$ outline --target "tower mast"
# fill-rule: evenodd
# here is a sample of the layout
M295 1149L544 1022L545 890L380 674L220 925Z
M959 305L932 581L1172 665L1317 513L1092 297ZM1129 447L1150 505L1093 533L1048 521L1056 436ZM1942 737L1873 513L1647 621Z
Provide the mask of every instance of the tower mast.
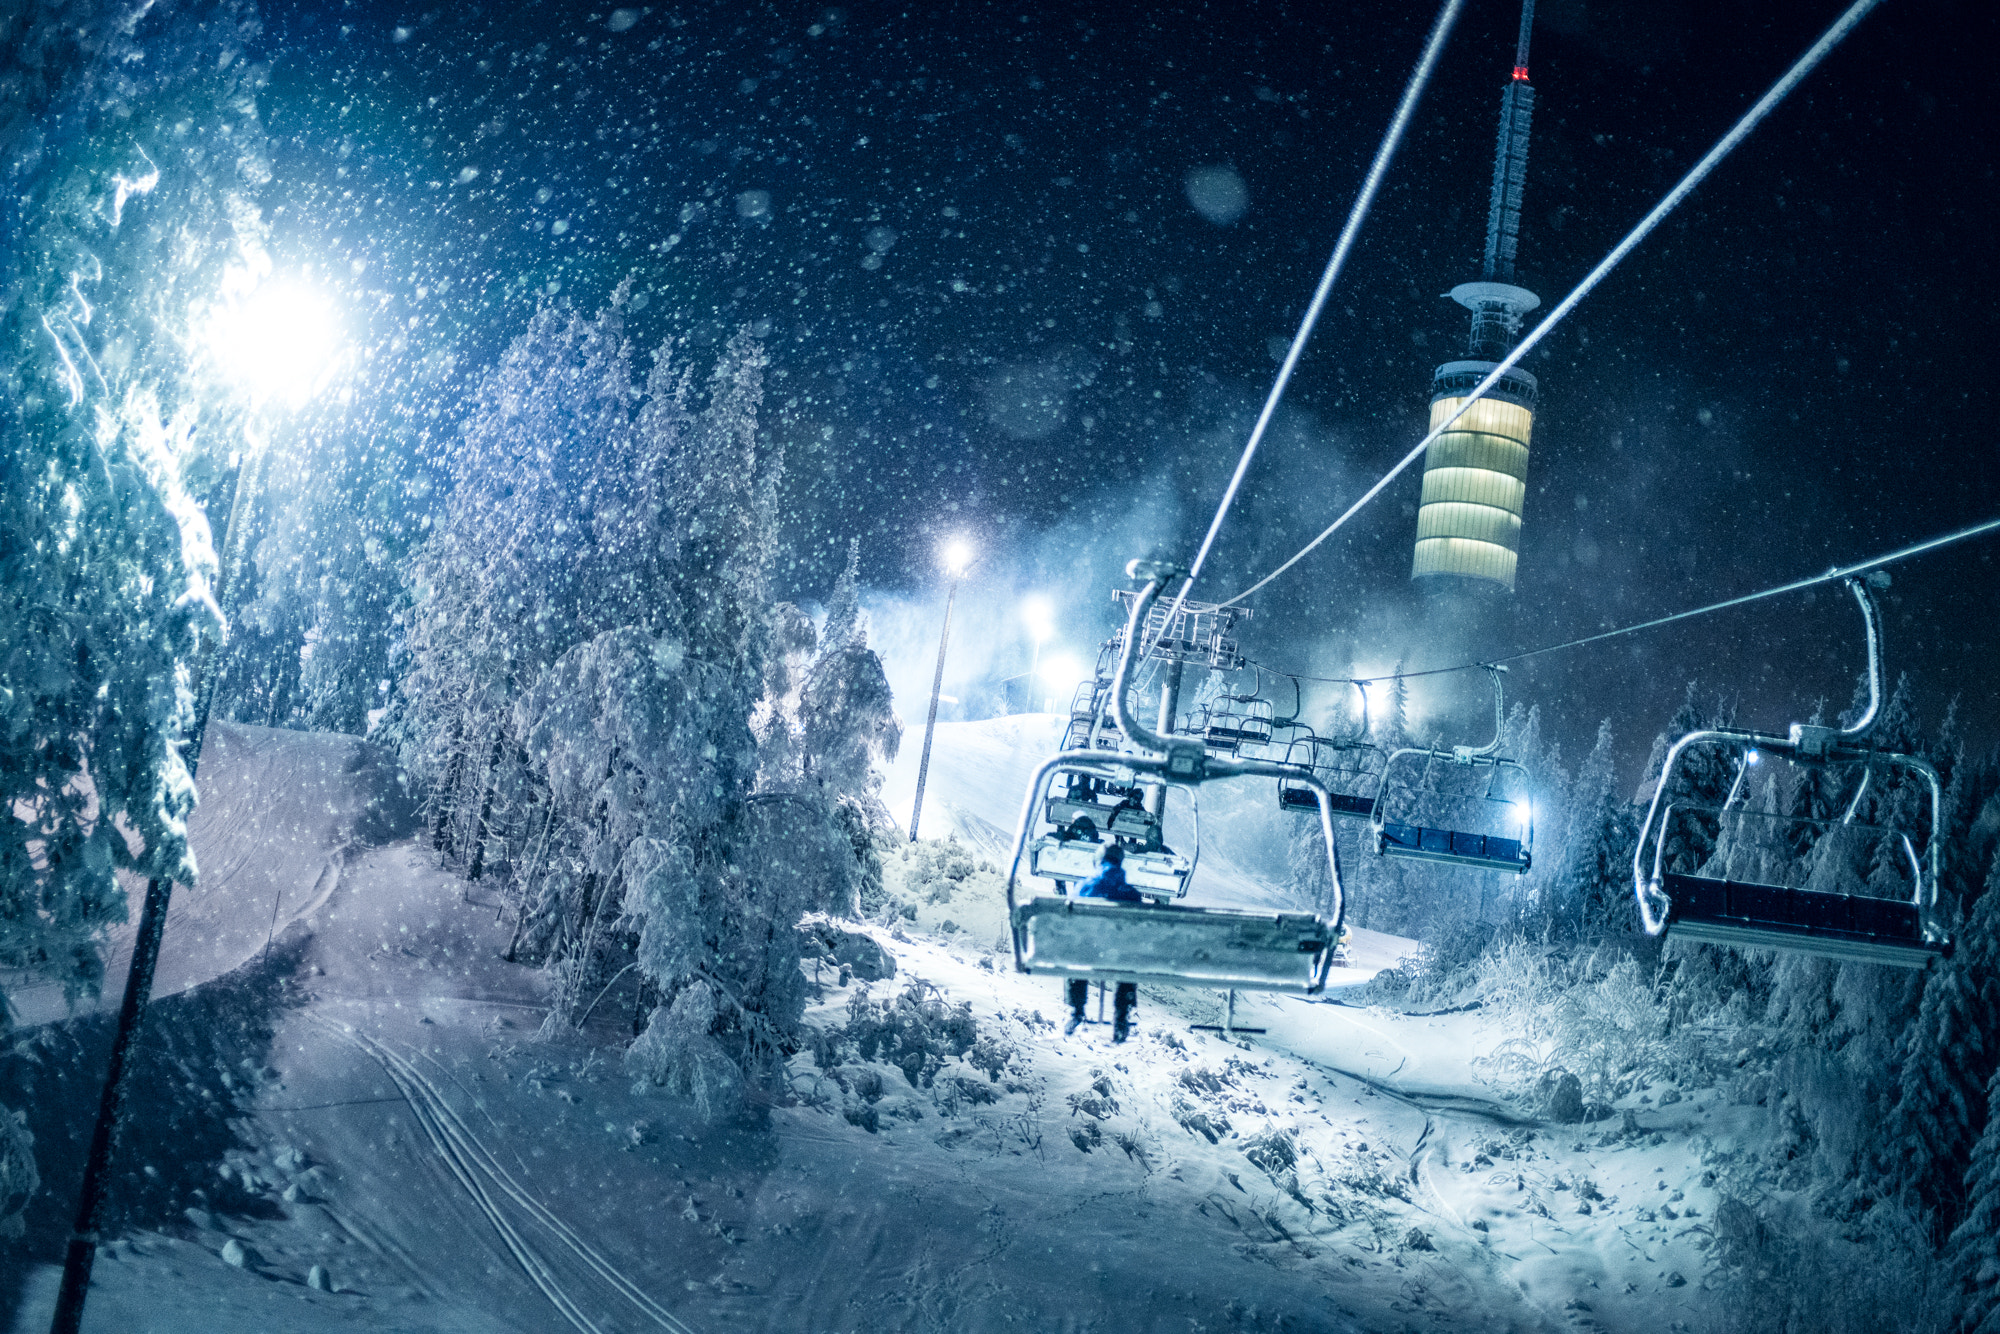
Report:
M1413 578L1497 583L1510 592L1515 584L1528 452L1538 391L1536 377L1517 367L1427 450L1412 572ZM1513 283L1535 94L1527 68L1534 0L1524 0L1513 67L1502 95L1481 280L1453 287L1449 297L1473 312L1466 359L1441 364L1433 374L1431 427L1451 418L1477 384L1511 351L1522 317L1540 304L1537 295Z

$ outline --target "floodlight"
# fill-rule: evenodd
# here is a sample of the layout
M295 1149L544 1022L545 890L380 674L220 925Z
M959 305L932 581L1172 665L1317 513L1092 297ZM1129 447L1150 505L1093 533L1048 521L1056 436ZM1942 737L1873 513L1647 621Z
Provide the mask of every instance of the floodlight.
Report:
M333 304L325 295L295 280L269 280L239 299L212 307L205 331L206 348L225 376L258 402L276 400L296 408L327 384L340 360L341 325Z

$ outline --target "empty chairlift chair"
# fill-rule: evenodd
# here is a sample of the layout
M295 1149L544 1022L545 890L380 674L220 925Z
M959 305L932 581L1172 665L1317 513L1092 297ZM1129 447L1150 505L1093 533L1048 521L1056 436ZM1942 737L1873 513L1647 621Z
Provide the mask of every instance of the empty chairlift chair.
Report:
M1326 786L1333 816L1372 821L1376 806L1374 791L1360 790L1369 777L1365 768L1368 757L1380 757L1381 749L1365 741L1369 731L1369 702L1365 682L1353 681L1363 700L1359 727L1352 736L1340 738L1299 737L1288 744L1284 760L1287 767L1308 769ZM1280 809L1300 813L1313 813L1318 807L1317 791L1294 777L1280 778L1278 788ZM1343 766L1339 761L1351 758L1359 762L1353 767Z
M1043 835L1029 843L1037 825L1069 810L1051 803L1050 786L1059 774L1087 777L1096 785L1127 789L1143 783L1196 790L1205 782L1238 777L1289 778L1293 770L1273 761L1212 756L1200 738L1158 735L1131 713L1126 699L1138 633L1164 584L1181 573L1171 567L1133 563L1148 581L1133 603L1110 702L1119 728L1140 750L1113 754L1090 750L1063 751L1041 764L1031 780L1017 830L1006 888L1016 969L1024 973L1099 981L1127 981L1311 994L1323 989L1340 937L1344 900L1326 790L1309 772L1300 779L1320 794L1320 821L1331 881L1321 912L1256 912L1178 904L1194 859L1180 862L1187 870L1168 894L1164 880L1152 880L1148 859L1170 850L1127 847L1125 875L1148 900L1143 906L1055 894L1022 898L1018 893L1023 856L1031 856L1033 873L1062 882L1082 878L1094 868L1099 841ZM1077 794L1074 776L1066 791Z
M1210 750L1236 754L1245 745L1263 746L1270 744L1273 727L1273 713L1270 701L1254 696L1230 696L1224 703L1224 707L1209 712L1202 732L1204 743Z
M1649 934L1735 946L1776 948L1837 959L1922 968L1951 950L1951 942L1935 913L1941 841L1941 789L1936 771L1921 758L1878 750L1868 741L1879 711L1883 673L1879 615L1867 582L1847 580L1862 611L1867 636L1869 703L1863 718L1847 728L1794 723L1785 736L1735 729L1702 729L1683 736L1668 750L1634 853L1634 885L1643 924ZM1677 813L1686 816L1697 808L1671 798L1683 758L1703 745L1733 749L1739 757L1737 787L1753 754L1770 754L1812 767L1863 767L1863 778L1847 814L1850 820L1873 773L1899 773L1913 777L1930 802L1929 840L1921 858L1907 833L1895 835L1914 880L1910 899L1900 900L1732 879L1722 875L1670 870L1666 865L1669 827ZM1887 575L1870 576L1885 584Z
M1524 875L1532 866L1533 814L1525 767L1499 754L1504 708L1500 666L1487 666L1495 691L1495 732L1493 740L1483 747L1405 748L1392 752L1383 764L1371 819L1378 854ZM1424 811L1410 800L1408 810L1396 805L1392 786L1400 764L1405 770L1420 762L1425 769L1435 761L1487 773L1486 789L1481 800L1499 816L1508 832L1457 829L1423 820ZM1494 791L1504 776L1510 778L1511 795Z

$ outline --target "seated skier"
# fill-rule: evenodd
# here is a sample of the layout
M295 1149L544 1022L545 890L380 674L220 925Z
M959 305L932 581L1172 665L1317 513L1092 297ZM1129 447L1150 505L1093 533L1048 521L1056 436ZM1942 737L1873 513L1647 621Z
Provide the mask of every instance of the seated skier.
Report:
M1100 851L1098 871L1078 887L1078 897L1100 898L1123 903L1145 903L1143 896L1127 882L1122 868L1123 848L1115 842L1110 842ZM1115 989L1113 1043L1123 1042L1128 1037L1130 1014L1136 1003L1136 983L1118 982ZM1087 979L1073 978L1068 981L1067 997L1073 1012L1063 1031L1071 1035L1084 1021L1084 1009L1089 987Z

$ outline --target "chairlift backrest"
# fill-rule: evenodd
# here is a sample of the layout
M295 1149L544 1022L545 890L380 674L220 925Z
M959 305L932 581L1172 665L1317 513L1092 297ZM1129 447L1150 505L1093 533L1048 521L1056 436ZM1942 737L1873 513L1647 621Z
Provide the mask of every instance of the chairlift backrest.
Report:
M1861 717L1846 727L1794 723L1783 736L1735 728L1698 729L1679 738L1668 750L1634 849L1633 878L1641 919L1648 933L1725 944L1786 949L1835 958L1923 968L1952 947L1936 911L1942 839L1942 789L1936 771L1922 758L1877 749L1869 739L1880 712L1883 675L1879 614L1869 587L1887 579L1846 580L1863 614L1870 699ZM1678 805L1670 795L1678 766L1695 748L1707 745L1734 747L1741 755L1735 780L1721 810L1725 811L1742 786L1751 756L1761 751L1807 765L1862 765L1863 778L1840 823L1851 823L1876 768L1895 769L1915 776L1930 796L1930 833L1923 858L1905 833L1901 844L1913 874L1913 894L1907 902L1740 881L1669 870L1664 864L1668 827Z

